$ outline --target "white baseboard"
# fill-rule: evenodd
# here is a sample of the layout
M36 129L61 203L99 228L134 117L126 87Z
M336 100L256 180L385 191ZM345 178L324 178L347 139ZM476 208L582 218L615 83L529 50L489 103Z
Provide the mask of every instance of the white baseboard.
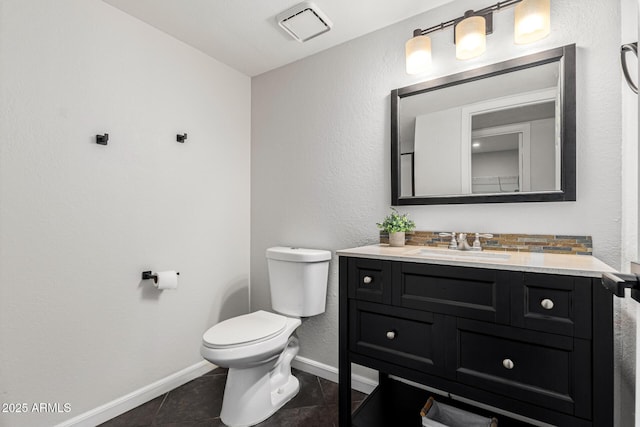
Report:
M59 424L55 427L94 427L155 398L176 388L216 368L216 366L204 360L200 362L137 390Z
M190 381L216 368L214 364L204 361L200 362L112 401L72 418L57 425L54 427L93 427L109 420L141 405ZM306 358L297 356L292 363L292 367L317 376L333 382L338 382L338 369L334 367ZM352 374L352 388L369 395L377 385L377 381L360 375Z
M304 357L296 356L292 363L293 367L302 371L306 372L333 382L338 383L338 369L332 366L321 363ZM370 394L378 384L377 381L356 374L352 374L352 388L366 394Z

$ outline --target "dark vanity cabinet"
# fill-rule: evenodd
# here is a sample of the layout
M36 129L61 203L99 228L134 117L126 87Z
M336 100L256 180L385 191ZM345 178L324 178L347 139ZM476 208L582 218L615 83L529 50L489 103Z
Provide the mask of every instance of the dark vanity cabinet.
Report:
M527 425L515 416L466 405L462 401L466 399L549 424L561 426L613 426L613 386L612 295L602 287L598 278L469 267L344 256L340 256L340 427L421 426L420 409L432 392L397 379L400 378L444 392L444 396L435 394L437 400L449 401L481 414L496 415L500 426ZM350 406L351 362L380 371L379 386L352 416Z

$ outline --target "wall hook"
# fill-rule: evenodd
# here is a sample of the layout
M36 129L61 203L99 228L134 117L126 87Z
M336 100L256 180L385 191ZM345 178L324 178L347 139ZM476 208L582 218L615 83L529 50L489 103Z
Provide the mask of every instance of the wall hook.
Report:
M187 138L187 133L185 133L181 135L179 134L177 134L176 138L177 142L184 143Z
M103 135L96 135L96 143L100 145L107 145L109 139L109 135L110 134L106 133Z

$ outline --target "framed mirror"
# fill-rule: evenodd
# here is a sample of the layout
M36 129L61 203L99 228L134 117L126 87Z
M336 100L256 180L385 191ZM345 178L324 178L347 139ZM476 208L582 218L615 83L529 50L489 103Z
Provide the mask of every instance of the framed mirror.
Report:
M575 45L569 45L393 90L391 96L391 173L392 205L400 205L565 201L576 201Z

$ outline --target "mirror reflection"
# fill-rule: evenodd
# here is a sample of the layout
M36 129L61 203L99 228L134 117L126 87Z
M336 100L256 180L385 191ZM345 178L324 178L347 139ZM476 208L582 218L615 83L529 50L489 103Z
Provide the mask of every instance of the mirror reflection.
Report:
M514 69L505 69L505 63L495 65L503 67L498 71L491 71L491 66L485 68L486 76L479 73L469 80L461 74L418 85L394 91L397 117L392 117L392 126L397 125L392 140L398 153L396 176L392 176L392 186L399 196L396 204L419 204L511 201L503 196L518 196L512 201L572 200L571 188L563 189L563 182L572 187L575 158L569 158L575 147L575 129L565 125L565 114L569 123L573 123L575 112L574 99L565 99L566 80L564 54L554 58L530 65L522 57ZM532 195L555 193L553 197L541 197ZM487 196L480 199L473 200L473 196ZM563 53L566 48L555 49ZM576 83L570 79L572 89ZM564 171L563 164L569 165Z

